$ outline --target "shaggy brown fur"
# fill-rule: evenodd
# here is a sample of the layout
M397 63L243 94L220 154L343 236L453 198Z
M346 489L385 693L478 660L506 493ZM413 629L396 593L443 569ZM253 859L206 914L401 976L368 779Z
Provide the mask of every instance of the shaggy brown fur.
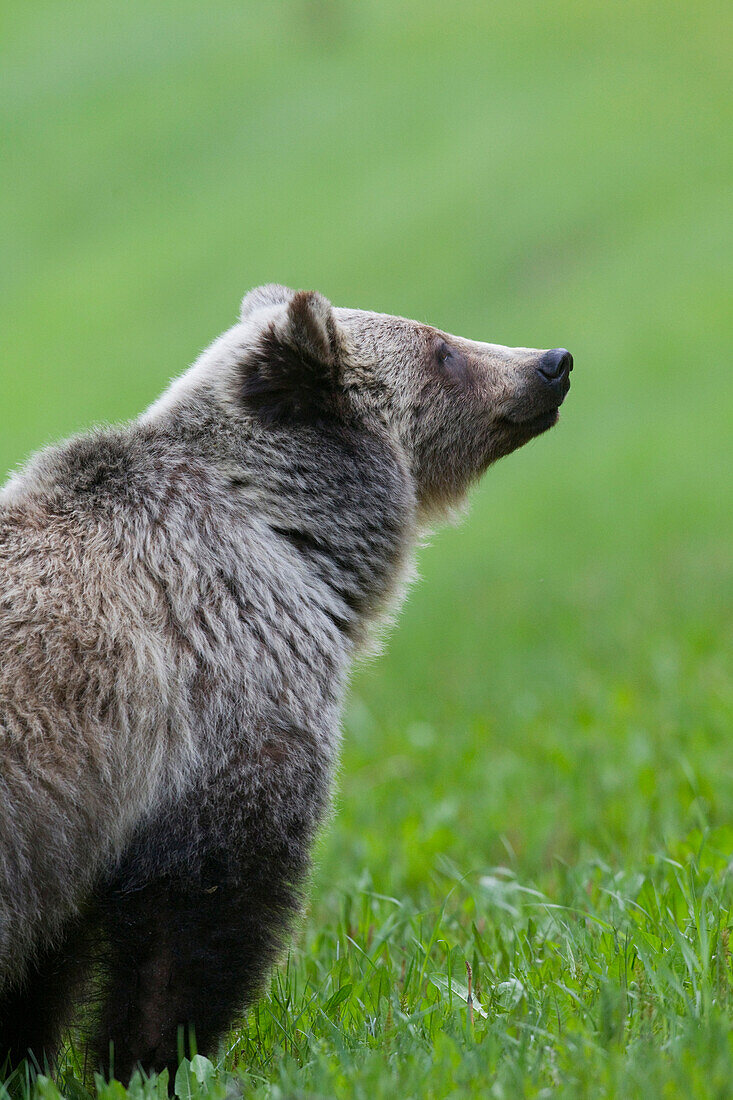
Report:
M148 1070L176 1066L179 1027L195 1027L199 1050L210 1049L235 1012L255 996L299 905L313 834L326 813L339 739L339 717L350 660L402 593L419 528L456 502L489 464L553 424L569 384L570 356L470 342L405 319L332 307L321 295L270 285L247 295L239 321L140 419L122 428L96 431L41 452L0 492L0 1045L0 1057L17 1064L30 1049L39 1060L52 1057L92 958L105 976L91 1049L98 1064L126 1080L138 1063Z

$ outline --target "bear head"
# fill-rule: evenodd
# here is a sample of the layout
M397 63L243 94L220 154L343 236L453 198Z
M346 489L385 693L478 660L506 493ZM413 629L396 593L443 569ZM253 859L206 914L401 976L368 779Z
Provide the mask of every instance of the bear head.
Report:
M198 380L212 386L229 411L254 420L265 429L350 425L388 435L401 452L414 483L415 496L424 516L437 513L458 503L469 487L492 463L553 426L569 388L573 359L566 349L541 350L471 341L417 321L363 310L333 307L322 294L271 284L251 290L242 301L239 324L214 343L182 381L187 389ZM176 395L175 385L164 400L168 404Z
M357 419L378 424L394 436L404 451L420 503L428 510L455 503L490 464L554 425L569 388L573 359L565 349L540 350L472 341L413 320L360 310L335 308L318 292L292 290L278 284L250 290L242 302L241 321L258 329L253 351L242 363L242 399L255 415L271 422Z

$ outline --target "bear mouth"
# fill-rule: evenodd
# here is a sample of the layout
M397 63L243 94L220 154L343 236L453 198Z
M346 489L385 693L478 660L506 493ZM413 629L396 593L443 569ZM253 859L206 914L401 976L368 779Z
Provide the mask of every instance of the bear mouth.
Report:
M520 422L522 427L531 430L535 435L552 427L558 422L560 415L559 405L528 420Z
M559 404L538 414L528 418L508 417L504 418L506 424L514 430L518 430L523 434L536 435L548 430L558 422L560 414Z

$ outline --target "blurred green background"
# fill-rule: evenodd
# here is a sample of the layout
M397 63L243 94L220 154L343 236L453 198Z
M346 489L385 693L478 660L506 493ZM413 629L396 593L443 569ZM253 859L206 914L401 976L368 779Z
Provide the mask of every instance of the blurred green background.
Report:
M558 427L488 473L461 528L442 530L421 554L421 576L384 655L356 674L348 713L338 816L321 846L311 921L327 926L345 884L366 874L377 892L428 899L438 892L435 867L447 856L465 875L504 861L552 895L560 866L593 857L612 867L642 866L650 853L730 822L733 809L731 646L733 639L733 411L731 7L721 2L564 0L560 3L288 0L273 3L13 2L2 6L0 96L3 261L0 301L2 424L0 470L8 470L38 446L97 421L115 421L138 413L234 317L243 292L266 280L319 289L337 303L415 317L474 339L542 347L568 346L576 358L573 386Z

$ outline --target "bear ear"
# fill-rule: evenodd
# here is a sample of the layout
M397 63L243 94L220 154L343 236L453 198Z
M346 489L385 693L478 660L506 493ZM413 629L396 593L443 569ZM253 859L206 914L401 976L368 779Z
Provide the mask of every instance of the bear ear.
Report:
M272 306L289 303L296 293L291 289L279 284L272 283L251 289L243 298L240 309L240 320L244 320L258 310Z
M312 291L291 292L281 316L275 317L260 335L256 349L245 363L242 392L245 403L263 419L273 422L287 420L305 422L321 421L336 415L339 374L339 338L331 304L324 296Z
M314 291L297 291L289 303L282 332L284 337L291 346L306 358L319 362L324 365L332 365L336 354L336 330L331 303L322 295Z

